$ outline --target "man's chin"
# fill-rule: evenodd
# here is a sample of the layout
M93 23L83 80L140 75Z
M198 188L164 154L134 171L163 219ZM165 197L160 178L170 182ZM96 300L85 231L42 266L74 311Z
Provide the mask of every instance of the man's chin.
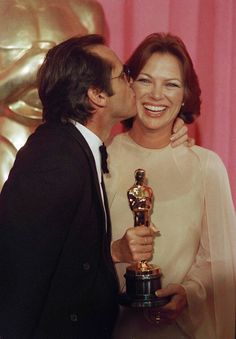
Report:
M134 118L137 114L137 112L133 113L135 112L133 112L128 115L125 116L127 117L123 117L121 121L123 121Z

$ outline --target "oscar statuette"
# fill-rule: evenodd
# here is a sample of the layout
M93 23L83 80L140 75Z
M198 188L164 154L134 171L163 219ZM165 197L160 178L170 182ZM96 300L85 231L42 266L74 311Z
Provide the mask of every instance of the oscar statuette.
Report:
M169 297L158 297L155 295L155 291L161 288L161 270L157 265L151 264L146 261L141 261L127 267L125 275L126 283L126 291L120 295L120 304L129 307L142 308L159 307L164 305L169 302ZM135 184L129 189L127 193L130 209L132 210L134 217L134 228L143 225L150 227L150 216L153 205L153 192L151 188L145 185L145 172L142 168L135 171Z

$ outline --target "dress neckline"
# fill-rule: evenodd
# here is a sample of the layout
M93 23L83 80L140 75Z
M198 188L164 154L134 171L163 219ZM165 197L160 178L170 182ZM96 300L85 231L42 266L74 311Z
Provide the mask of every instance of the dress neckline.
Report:
M145 147L141 145L140 145L132 139L132 138L129 134L129 132L125 132L124 134L131 144L138 149L143 151L150 152L163 152L163 151L168 149L172 149L171 144L170 142L168 145L167 145L163 147L159 148L151 148Z

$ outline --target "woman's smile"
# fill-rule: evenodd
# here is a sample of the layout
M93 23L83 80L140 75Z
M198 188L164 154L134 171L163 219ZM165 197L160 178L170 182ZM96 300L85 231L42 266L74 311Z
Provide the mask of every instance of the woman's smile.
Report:
M162 115L166 110L166 106L160 105L156 106L158 105L143 104L145 105L143 105L148 114L150 114L150 116L158 117L162 116Z

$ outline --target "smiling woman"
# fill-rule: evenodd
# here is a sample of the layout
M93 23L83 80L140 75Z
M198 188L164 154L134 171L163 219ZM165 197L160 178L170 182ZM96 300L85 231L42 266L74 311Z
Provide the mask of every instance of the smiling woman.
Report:
M159 139L155 137L155 143L157 148L165 146L169 144L173 124L181 108L184 98L184 84L182 66L179 60L171 54L167 53L163 54L158 53L154 53L147 62L136 79L133 86L136 94L138 115L136 120L134 122L135 128L130 132L132 137L135 142L142 143L142 138L140 142L140 136L145 138L146 132L145 134L144 129L151 130L158 130Z
M126 338L130 339L157 338L234 339L235 304L236 222L226 170L220 158L214 153L206 149L196 146L189 148L182 145L176 148L170 147L170 138L176 117L180 116L187 122L191 122L200 114L200 87L191 59L182 41L173 35L156 33L149 36L140 44L128 61L133 79L133 88L136 94L137 116L125 122L128 131L116 137L109 148L110 162L110 174L106 181L110 204L114 244L124 233L124 225L132 225L132 219L127 200L126 193L133 181L133 173L138 168L144 168L147 174L148 184L153 190L155 200L151 220L160 230L160 237L156 238L153 261L161 267L163 272L162 289L158 291L158 296L171 296L171 301L163 307L145 312L145 317L142 310L123 309L116 330L114 338ZM121 287L124 286L125 265L120 263L116 265ZM222 304L222 279L224 283L224 301Z

